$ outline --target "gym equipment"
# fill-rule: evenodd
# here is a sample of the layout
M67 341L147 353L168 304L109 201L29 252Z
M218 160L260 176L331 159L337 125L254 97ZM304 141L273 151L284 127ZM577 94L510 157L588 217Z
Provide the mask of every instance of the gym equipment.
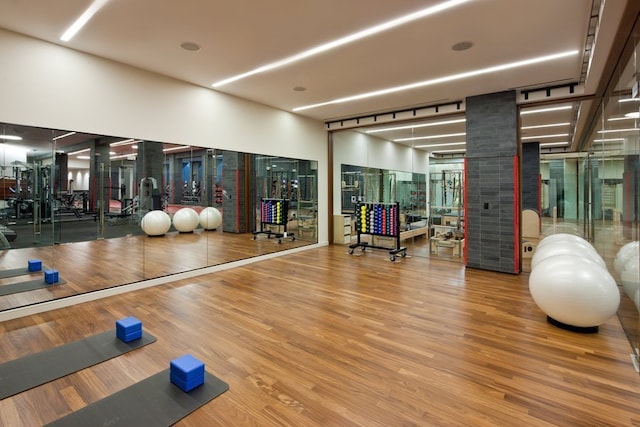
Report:
M594 250L593 245L585 239L579 236L574 234L564 233L554 233L556 234L551 234L545 237L539 242L537 246L538 248L560 241L571 242L590 246Z
M531 262L531 267L533 271L536 268L537 264L549 257L552 257L560 255L579 255L606 269L606 263L592 246L576 240L575 241L565 240L558 240L545 245L539 244L534 253ZM543 239L541 243L543 243L545 239Z
M167 233L171 226L171 218L168 214L163 211L158 210L154 210L146 213L143 217L141 221L141 227L144 232L149 236L161 236Z
M640 309L640 260L637 256L628 260L620 274L622 287L627 296L633 300L637 308Z
M214 207L206 207L200 212L199 217L200 226L205 230L215 230L222 225L222 216L219 210Z
M204 383L205 367L204 363L189 354L185 354L184 356L174 359L170 363L170 381L174 384L181 388L184 392L188 392Z
M205 371L203 384L189 392L185 392L169 381L170 375L170 369L166 369L150 377L53 422L47 425L52 426L85 427L93 425L160 426L167 426L172 425L199 408L228 390L228 384L211 374Z
M617 273L621 273L624 269L625 264L632 258L638 259L640 255L640 245L638 241L634 241L626 244L619 249L614 259L614 269Z
M147 333L143 332L141 339L126 343L117 338L115 331L111 330L67 344L0 364L0 400L73 373L154 342L156 338ZM94 423L84 425L96 425Z
M615 280L606 269L583 256L578 255L574 254L560 254L546 259L533 268L529 278L529 287L531 295L537 305L548 317L549 322L557 326L582 332L596 332L599 325L603 323L617 312L620 301L620 294Z
M289 199L274 199L262 198L260 204L260 231L253 231L253 238L255 241L257 234L267 234L268 238L274 237L278 238L278 243L282 243L282 238L290 238L293 242L295 239L294 233L288 233L287 229L289 206ZM264 227L271 225L277 225L278 228L283 227L283 232L279 231L275 232Z
M42 269L42 264L41 260L37 259L30 259L32 260L28 260L28 272L34 272L41 271Z
M363 252L368 248L384 249L389 251L391 261L395 261L397 254L404 258L406 255L406 248L400 246L399 202L390 204L376 203L358 203L356 206L356 216L355 220L357 233L357 243L350 245L348 253L353 255L355 248L360 247ZM373 239L371 243L362 241L361 236L367 234L374 236L395 237L395 248L373 245Z
M54 285L61 285L67 282L59 277L58 277L56 281L51 283L46 282L46 276L43 278L35 279L8 284L0 286L0 296L9 295L22 292L26 292L39 289L52 287L50 286ZM50 280L55 278L53 275Z
M44 279L46 284L54 284L59 282L59 274L58 270L52 269L48 270L44 270Z
M178 209L173 216L172 222L174 227L178 232L183 233L190 233L194 231L197 227L199 223L199 216L197 212L193 209L187 207Z
M142 337L142 322L133 316L130 316L116 321L116 336L124 342L129 342L133 341Z

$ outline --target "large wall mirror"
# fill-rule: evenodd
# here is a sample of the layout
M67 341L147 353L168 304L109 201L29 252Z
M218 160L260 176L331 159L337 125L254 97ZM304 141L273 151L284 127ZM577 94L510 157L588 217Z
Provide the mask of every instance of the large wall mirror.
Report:
M5 123L0 125L0 165L2 169L2 184L0 188L0 241L3 270L0 274L0 310L4 310L263 255L317 242L318 170L317 161L297 159L135 139L38 128ZM59 281L49 287L42 281L43 271L28 272L30 261L39 260L43 270L57 270ZM148 219L161 216L170 220L166 233L153 231L167 224ZM277 216L267 216L271 205L278 207ZM10 272L26 269L28 274L15 274Z

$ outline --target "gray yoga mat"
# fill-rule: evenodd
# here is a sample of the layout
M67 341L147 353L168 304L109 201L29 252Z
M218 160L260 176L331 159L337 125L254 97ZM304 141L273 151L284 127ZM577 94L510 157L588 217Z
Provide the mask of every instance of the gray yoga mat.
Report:
M89 367L156 341L155 337L143 331L142 338L126 343L116 337L116 329L94 335L87 338L0 364L0 400Z
M170 426L229 389L229 385L213 375L205 371L205 383L188 392L184 392L178 387L170 382L170 368L100 400L47 425L52 426L82 427L91 426Z
M46 284L44 277L32 280L13 283L12 284L0 285L0 296L10 295L17 293L30 291L55 286L66 283L66 281L60 278L56 283L50 284Z
M41 273L48 268L42 267L41 271L29 271L27 267L23 267L21 268L12 269L6 270L0 270L0 279L5 278L17 277L17 276L30 274Z

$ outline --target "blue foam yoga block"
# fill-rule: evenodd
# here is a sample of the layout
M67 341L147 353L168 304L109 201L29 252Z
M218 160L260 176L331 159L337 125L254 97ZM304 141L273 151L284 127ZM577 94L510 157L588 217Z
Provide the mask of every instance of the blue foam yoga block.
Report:
M53 284L58 282L59 280L59 274L58 270L45 270L44 273L45 283L49 284Z
M142 322L133 316L130 316L125 318L117 320L116 323L116 334L119 339L125 342L129 342L141 338L142 334Z
M174 359L170 362L170 381L179 387L186 392L204 383L205 364L188 353L183 356Z
M40 271L42 268L42 264L41 260L37 259L30 259L32 260L28 260L28 270L29 272L33 272Z

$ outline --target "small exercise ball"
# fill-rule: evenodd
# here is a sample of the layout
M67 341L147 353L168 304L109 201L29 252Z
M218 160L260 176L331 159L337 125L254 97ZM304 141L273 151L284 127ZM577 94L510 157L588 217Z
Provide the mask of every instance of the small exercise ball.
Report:
M606 263L593 247L587 242L564 240L558 240L541 247L539 244L532 257L531 266L532 271L536 268L539 263L547 258L562 255L576 255L590 260L605 269L606 269Z
M175 212L173 219L173 224L175 228L178 232L184 233L193 232L197 227L199 223L199 215L194 209L190 208L182 208Z
M201 227L206 230L214 230L218 228L222 223L222 216L219 210L213 207L207 207L200 212L199 219Z
M159 210L152 210L145 214L141 221L141 227L145 234L152 236L161 236L168 232L171 226L171 219L169 215L163 211Z
M634 258L638 259L640 256L640 246L638 241L634 241L626 244L619 249L614 259L614 269L617 273L621 273L625 265L629 259Z
M632 299L636 298L636 295L640 286L640 261L637 257L628 259L627 263L623 267L620 273L620 281L623 289L627 296Z
M556 321L572 326L585 328L599 326L617 312L620 302L620 293L614 279L607 270L579 256L565 254L545 259L531 273L529 279L529 289L534 302L543 312Z

